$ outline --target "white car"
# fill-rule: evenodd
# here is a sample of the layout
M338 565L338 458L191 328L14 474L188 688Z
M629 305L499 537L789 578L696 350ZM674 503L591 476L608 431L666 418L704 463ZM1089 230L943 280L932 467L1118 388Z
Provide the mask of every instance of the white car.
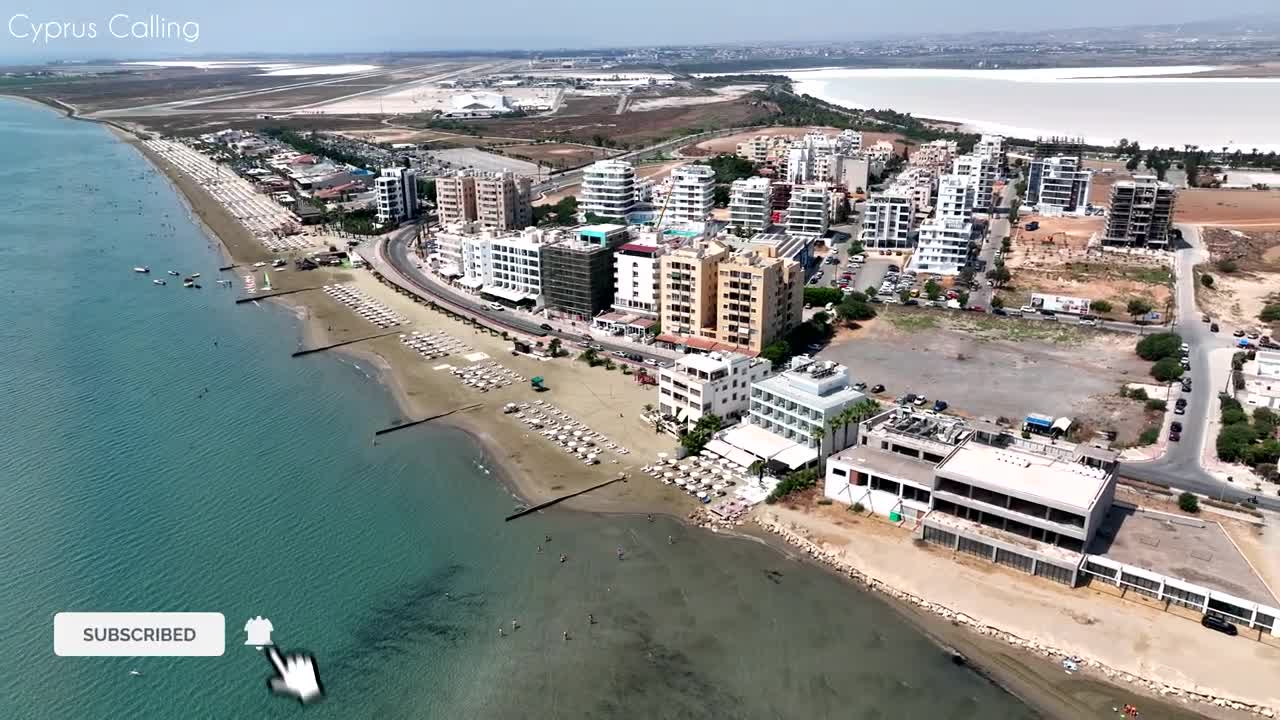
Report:
M488 308L495 311L503 311L505 307L500 304L495 302L488 303Z

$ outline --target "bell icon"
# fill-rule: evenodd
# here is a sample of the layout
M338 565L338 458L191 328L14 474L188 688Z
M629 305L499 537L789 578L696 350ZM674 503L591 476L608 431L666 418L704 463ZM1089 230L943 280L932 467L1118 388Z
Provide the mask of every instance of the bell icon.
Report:
M254 646L260 649L264 646L272 645L271 635L273 627L270 620L261 616L257 616L247 621L244 627L246 635L245 645Z

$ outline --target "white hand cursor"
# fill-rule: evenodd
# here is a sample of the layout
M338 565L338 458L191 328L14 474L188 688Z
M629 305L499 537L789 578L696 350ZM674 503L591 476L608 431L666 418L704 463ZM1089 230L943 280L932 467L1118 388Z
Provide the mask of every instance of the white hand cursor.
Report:
M292 654L282 658L276 647L272 645L266 647L267 654L277 674L268 679L268 688L276 694L295 697L302 703L308 703L319 699L323 694L318 675L318 668L314 658L310 655Z

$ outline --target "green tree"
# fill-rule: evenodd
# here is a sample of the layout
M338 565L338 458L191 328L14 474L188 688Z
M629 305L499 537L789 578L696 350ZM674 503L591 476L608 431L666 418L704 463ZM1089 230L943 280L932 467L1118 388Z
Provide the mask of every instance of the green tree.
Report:
M898 292L898 297L900 302L906 304L911 298L911 290L908 288L904 288Z
M1189 492L1182 492L1178 498L1178 507L1185 512L1192 513L1199 513L1199 503L1196 495Z
M1219 432L1216 442L1216 452L1219 459L1228 462L1240 462L1244 460L1249 448L1256 439L1255 429L1246 422L1224 426Z
M680 443L690 455L699 453L704 447L722 427L723 422L720 417L712 413L707 413L699 418L692 429L687 431L681 435Z
M1280 321L1280 304L1274 303L1272 304L1267 304L1259 314L1260 319L1268 323Z
M1260 464L1275 464L1280 458L1280 442L1274 438L1267 438L1260 443L1249 447L1245 452L1245 462L1252 466L1256 466Z
M991 307L994 309L1003 309L1005 306L1005 301L1003 297L998 295L993 295L991 302Z
M1214 277L1208 274L1204 274L1200 276L1200 281L1203 286L1207 288L1212 288L1214 285Z
M828 325L831 319L831 315L825 311L820 311L814 314L812 321L820 325Z
M956 299L961 307L966 307L969 301L970 295L967 291L959 291L957 295Z
M778 340L763 348L759 356L770 361L774 368L781 367L791 356L791 349L789 344L784 340Z
M845 295L839 289L828 287L806 286L803 291L804 297L804 302L815 307L824 307L828 304L838 304L843 301Z
M1153 311L1153 306L1151 302L1144 298L1132 298L1127 302L1126 309L1128 315L1136 322L1138 317L1146 315Z
M855 291L847 295L836 309L837 318L846 323L868 320L875 317L876 313L864 294Z
M1273 437L1280 422L1280 417L1272 409L1265 407L1257 407L1253 413L1253 424L1259 437L1264 438Z
M1136 352L1142 359L1153 362L1166 358L1175 358L1180 356L1182 339L1177 333L1163 332L1146 336L1136 344Z
M931 278L925 283L924 290L926 296L929 300L934 301L940 297L942 293L942 289L941 285Z
M1170 382L1179 378L1183 373L1183 369L1178 359L1171 357L1166 357L1153 364L1150 372L1155 379L1161 382Z
M992 281L995 287L1004 287L1012 278L1011 272L1002 263L987 271L986 277Z
M1094 312L1101 313L1109 313L1113 308L1112 303L1104 299L1103 300L1099 300L1091 302L1091 308Z

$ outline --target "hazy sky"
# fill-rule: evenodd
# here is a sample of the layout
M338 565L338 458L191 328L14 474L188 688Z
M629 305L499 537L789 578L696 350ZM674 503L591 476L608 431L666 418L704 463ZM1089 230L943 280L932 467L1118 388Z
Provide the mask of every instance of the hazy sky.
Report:
M30 60L63 57L133 57L252 52L269 54L302 52L626 46L630 45L857 39L878 34L1096 26L1212 19L1251 13L1274 12L1277 0L1070 0L1066 2L1015 2L990 5L952 0L843 0L642 0L633 3L603 0L486 0L479 2L416 0L3 0L0 11L7 26L0 30L0 58ZM160 38L147 26L130 27L153 16L183 24L188 37L199 35L193 42L183 41L180 30ZM87 35L91 23L97 38L56 36ZM38 27L45 22L58 24L56 30Z

